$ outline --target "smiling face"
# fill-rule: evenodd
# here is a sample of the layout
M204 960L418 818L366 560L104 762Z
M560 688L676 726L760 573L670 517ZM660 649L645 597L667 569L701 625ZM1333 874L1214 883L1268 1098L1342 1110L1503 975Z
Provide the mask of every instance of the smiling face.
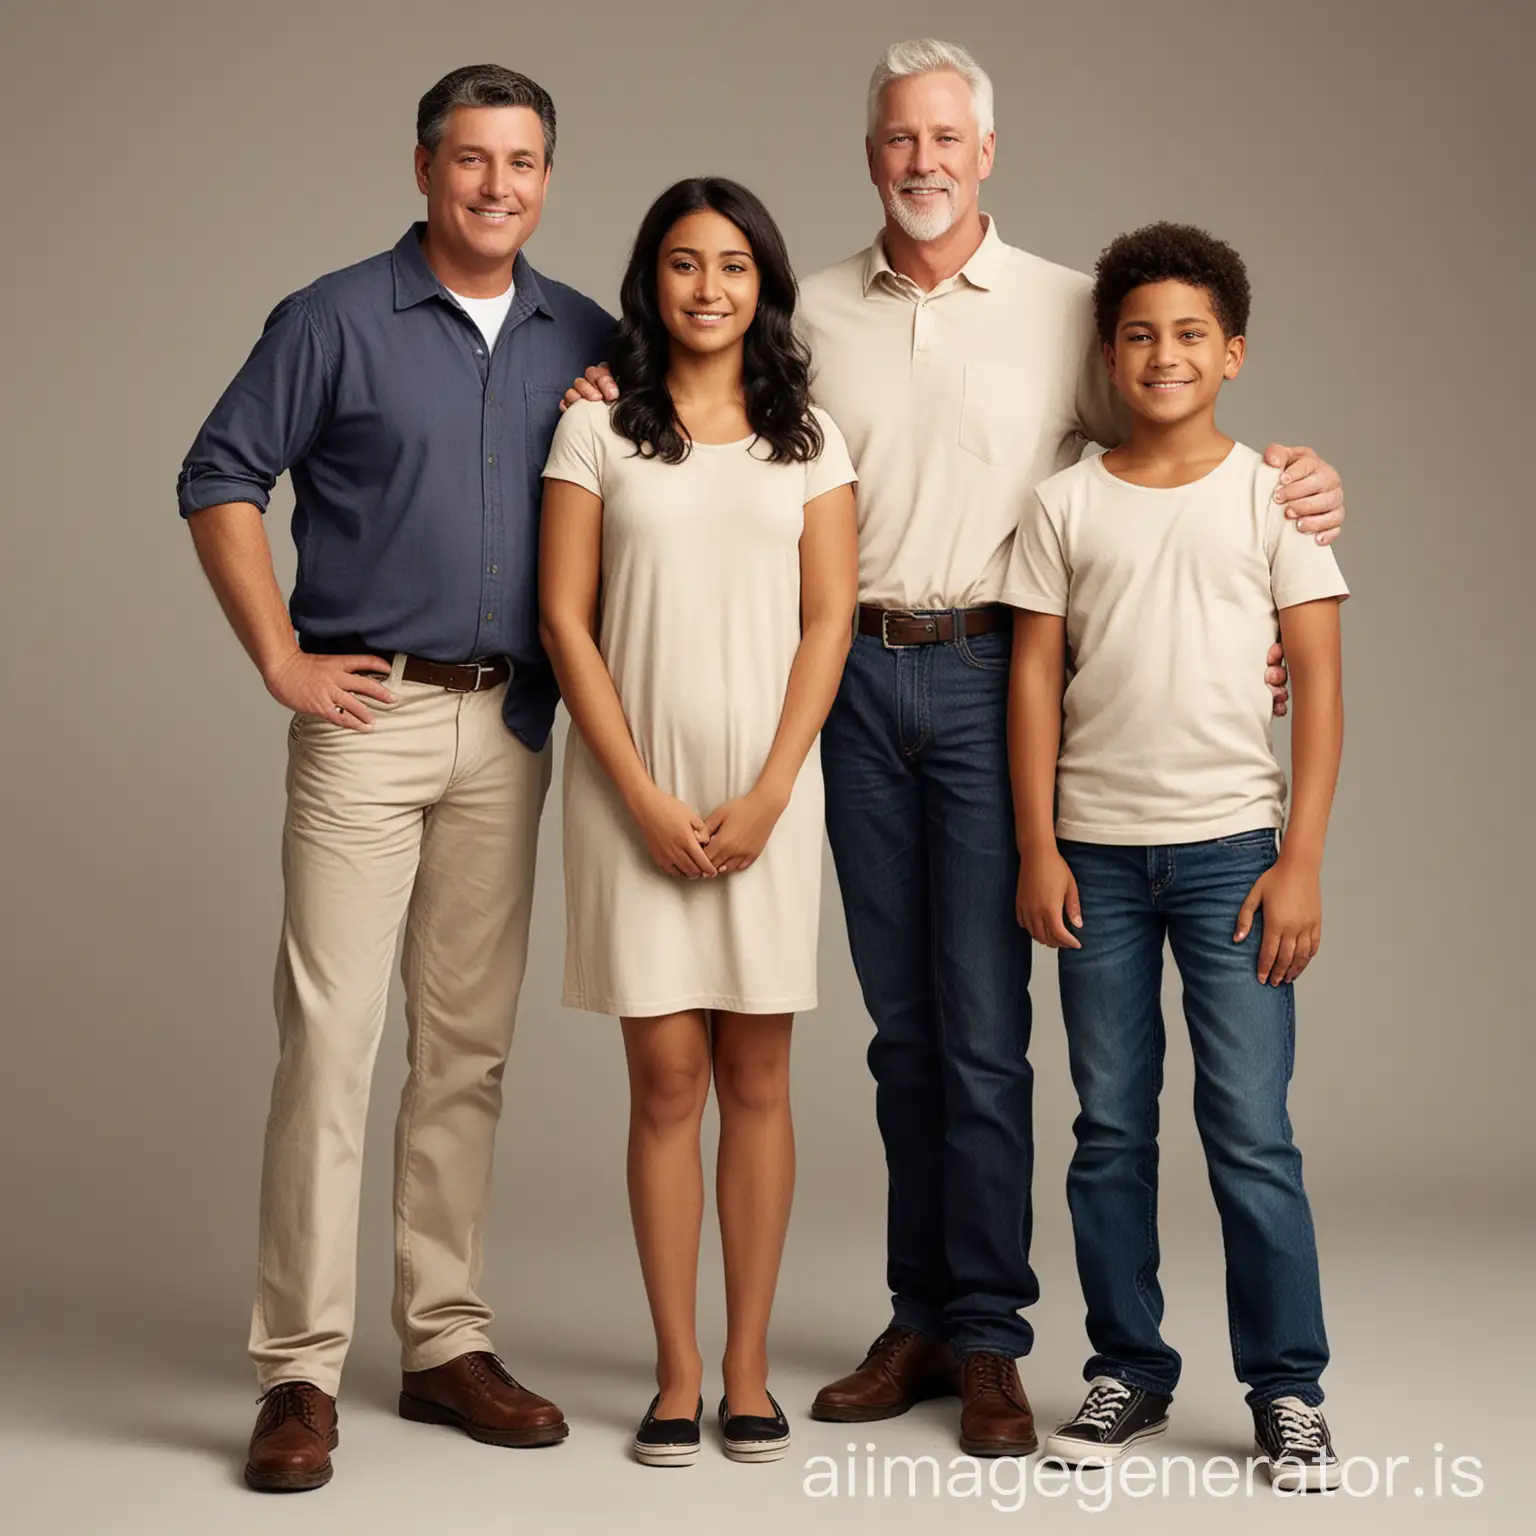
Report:
M540 221L550 173L545 161L543 131L537 112L525 107L464 107L453 110L434 154L418 144L414 155L418 186L427 198L428 240L435 255L452 268L473 272L508 266Z
M1225 337L1208 291L1177 280L1164 280L1132 289L1122 302L1114 343L1104 348L1113 383L1135 414L1164 426L1184 421L1202 412L1212 411L1223 381L1237 376L1245 354L1244 337Z
M876 125L866 143L869 171L889 218L911 239L925 243L939 238L977 210L979 183L991 174L996 134L979 135L970 85L960 74L948 69L895 79L883 91Z
M693 352L712 353L740 345L756 313L760 285L758 269L746 237L736 225L711 208L686 215L670 228L660 243L657 274L657 304L661 319L675 343Z

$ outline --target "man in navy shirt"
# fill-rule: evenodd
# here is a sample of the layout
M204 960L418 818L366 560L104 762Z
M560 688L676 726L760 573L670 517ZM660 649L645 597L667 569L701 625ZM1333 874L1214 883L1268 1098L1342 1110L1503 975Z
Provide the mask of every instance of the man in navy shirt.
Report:
M258 1279L250 1345L263 1395L246 1469L248 1485L267 1491L312 1489L330 1479L337 1389L353 1322L361 1151L371 1071L382 1029L393 948L402 918L410 1068L395 1135L396 1325L402 1341L402 1416L455 1426L491 1445L544 1445L568 1434L560 1409L517 1384L490 1346L490 1310L476 1292L494 1135L526 952L538 820L548 785L555 682L538 640L536 547L541 474L567 381L604 355L615 321L586 297L535 272L520 251L542 216L556 135L550 96L525 76L488 64L450 73L420 101L414 170L428 213L391 251L321 279L283 300L187 454L177 497L209 581L271 695L292 711L283 853L285 911L275 986L280 1048L265 1146ZM285 608L261 520L272 485L291 472L299 573Z

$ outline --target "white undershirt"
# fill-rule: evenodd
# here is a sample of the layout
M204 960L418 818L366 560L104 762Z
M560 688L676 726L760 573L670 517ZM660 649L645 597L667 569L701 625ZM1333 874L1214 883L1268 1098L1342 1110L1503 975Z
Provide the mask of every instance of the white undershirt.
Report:
M451 296L471 318L484 336L488 351L493 349L502 324L509 310L515 294L515 285L509 282L509 286L503 294L487 298L465 296L448 289Z

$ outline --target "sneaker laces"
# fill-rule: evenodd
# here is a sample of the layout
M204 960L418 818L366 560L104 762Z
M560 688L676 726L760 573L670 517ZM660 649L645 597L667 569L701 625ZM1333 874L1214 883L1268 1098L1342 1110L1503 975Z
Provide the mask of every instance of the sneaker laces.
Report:
M1286 1456L1314 1460L1324 1452L1326 1425L1321 1409L1295 1398L1288 1397L1276 1400L1271 1404L1281 1436L1283 1451Z
M1074 1423L1089 1426L1107 1434L1131 1395L1131 1389L1116 1378L1101 1377L1094 1380Z

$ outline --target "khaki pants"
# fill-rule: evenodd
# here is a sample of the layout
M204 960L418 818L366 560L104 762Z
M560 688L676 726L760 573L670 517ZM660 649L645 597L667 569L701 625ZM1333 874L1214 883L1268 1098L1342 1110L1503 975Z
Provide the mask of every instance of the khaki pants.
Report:
M250 1345L261 1388L301 1378L334 1395L353 1328L361 1157L371 1076L383 1026L393 950L403 918L409 1069L396 1128L394 1190L396 1268L393 1314L405 1369L427 1369L489 1344L490 1310L476 1293L501 1085L526 958L538 823L550 776L551 747L534 754L513 737L500 718L505 686L465 695L399 679L404 657L396 656L389 682L395 705L374 704L376 726L364 735L313 717L296 717L290 730L287 810L283 838L285 913L274 989L280 1047L267 1128L261 1193L259 1269Z

